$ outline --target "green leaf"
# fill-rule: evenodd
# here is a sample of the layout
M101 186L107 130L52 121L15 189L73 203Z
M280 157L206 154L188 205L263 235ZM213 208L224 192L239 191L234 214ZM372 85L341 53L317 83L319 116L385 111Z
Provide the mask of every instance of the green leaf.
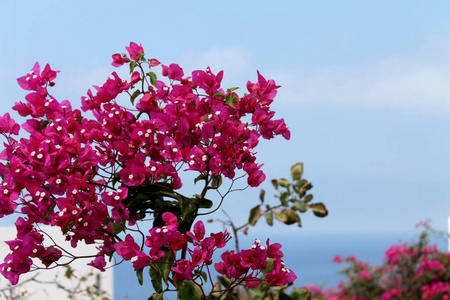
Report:
M114 187L116 183L120 181L120 177L119 173L114 173L112 180L112 184Z
M291 299L296 300L309 300L311 299L311 295L309 291L308 290L303 288L300 289L294 288L290 294Z
M112 232L113 234L117 234L121 232L125 229L125 226L123 221L119 222L116 222L112 224Z
M166 252L166 256L162 259L161 260L161 264L160 262L159 267L161 272L162 278L167 285L168 283L168 279L170 274L171 268L175 259L175 257L168 252Z
M42 133L42 130L46 128L48 126L49 122L48 120L43 120L42 122L41 120L40 127Z
M231 280L223 276L217 276L217 279L220 284L221 285L225 288L226 288L231 284Z
M74 225L74 221L73 220L69 222L69 223L65 228L63 232L64 235L71 230Z
M271 181L271 182L275 189L278 189L279 185L278 184L278 180L274 179L272 180Z
M200 300L204 299L203 298L203 294L202 289L191 280L185 280L181 281L177 281L175 284L177 288L179 299Z
M265 293L262 289L261 286L256 289L251 289L251 300L265 300L266 298L265 296L264 298Z
M305 196L304 201L306 203L308 203L312 201L313 199L313 195L311 194L309 194Z
M288 218L286 214L282 211L278 211L274 213L276 219L281 222L283 223L287 221Z
M296 223L297 223L301 220L300 219L298 215L294 210L288 209L284 209L281 211L275 212L275 218L281 222L286 224L289 225Z
M161 271L159 270L159 266L151 266L149 272L149 273L151 280L152 285L154 289L157 293L159 293L163 290L162 281Z
M54 209L56 205L54 204L50 206L44 215L44 219L45 219L49 216L51 212L53 212Z
M250 212L249 220L248 221L250 225L255 226L255 225L261 216L262 212L261 213L261 209L259 205L258 205L254 207L253 207Z
M290 181L284 178L282 178L278 180L278 185L279 185L286 188L290 186L291 185Z
M297 201L299 200L295 201L294 205L293 206L294 209L297 210L302 213L306 212L308 207L306 203L303 201Z
M287 200L290 195L290 193L286 192L281 192L281 193L279 198L282 205L283 206L287 207L288 205L288 204Z
M264 216L268 225L271 226L273 226L273 217L274 219L273 212L271 211L266 211L265 213L264 211Z
M70 279L74 276L73 272L74 274L74 270L68 265L64 267L66 268L66 270L64 274L65 277L69 279Z
M265 275L273 270L273 264L275 260L274 258L267 258L267 267L261 271Z
M152 296L147 299L149 300L164 300L163 295L164 297L164 292L160 293L153 293L153 295Z
M149 273L154 290L158 293L163 293L162 279L168 286L168 280L173 263L175 258L168 250L165 250L165 256L157 262L151 263Z
M203 208L208 209L212 207L213 205L213 201L205 198L199 203L199 208Z
M282 211L286 217L286 219L283 223L290 225L298 222L299 221L299 217L297 213L294 210L290 209L285 209Z
M156 87L157 76L153 71L152 73L151 71L146 74L150 77L150 81L153 86Z
M135 61L131 61L129 66L130 68L130 74L132 74L134 70L137 65L137 62Z
M143 53L137 53L136 58L137 56L137 59L141 61L145 61L146 60Z
M297 163L291 167L291 176L294 181L300 180L302 178L303 172L303 163Z
M204 281L205 282L207 282L208 281L208 277L206 272L205 271L201 271L200 274L200 275Z
M136 91L134 91L130 98L131 104L134 105L134 102L137 97L141 94L141 92L138 88Z
M264 203L265 195L265 191L263 188L260 193L259 200L260 198L261 203Z
M238 87L230 87L232 88L228 88L227 91L229 93L231 93L240 88Z
M293 186L295 190L300 196L300 197L304 197L307 191L313 188L313 185L306 180L304 179L302 179L294 184L294 186Z
M136 273L138 280L139 283L142 287L143 283L143 269L140 270L136 272Z
M193 221L194 216L196 209L197 211L197 205L193 202L196 202L194 200L186 197L183 198L183 200L178 202L178 205L181 210L183 223L184 222L188 224Z
M136 120L140 120L139 119L143 113L143 111L140 111L136 116Z
M282 291L280 291L279 296L279 300L292 300L292 298L288 295L286 294Z
M222 184L222 177L219 173L219 175L216 175L212 176L211 188L212 187L214 189L218 189Z
M228 94L225 98L225 100L226 104L234 108L235 108L235 103L238 102L238 98L233 94Z
M219 97L223 99L225 99L225 95L222 93L219 92L215 94L214 93L213 97Z
M309 206L310 208L317 217L325 217L328 215L328 211L323 203L314 203Z
M194 183L195 185L198 181L202 180L206 180L206 177L203 173L201 174L194 179Z

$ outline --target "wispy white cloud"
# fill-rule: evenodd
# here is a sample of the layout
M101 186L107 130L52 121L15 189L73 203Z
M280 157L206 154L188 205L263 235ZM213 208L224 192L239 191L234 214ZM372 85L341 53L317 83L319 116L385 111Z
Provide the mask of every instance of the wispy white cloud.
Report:
M422 111L432 113L450 113L450 51L446 52L442 49L450 50L450 43L435 38L426 43L415 55L400 57L391 57L359 65L341 66L328 67L309 74L301 74L293 70L280 70L270 73L271 77L284 87L280 90L280 97L283 101L327 103L333 103L364 107L380 107Z

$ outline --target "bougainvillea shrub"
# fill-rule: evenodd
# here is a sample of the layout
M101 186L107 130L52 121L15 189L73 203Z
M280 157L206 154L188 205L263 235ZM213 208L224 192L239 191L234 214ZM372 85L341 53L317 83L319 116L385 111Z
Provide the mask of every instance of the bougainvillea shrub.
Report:
M241 284L254 289L262 283L272 286L283 286L296 280L295 273L284 265L281 244L257 241L242 251L225 251L218 262L212 264L213 253L226 245L232 236L226 231L207 234L204 223L196 217L215 212L238 180L245 181L248 187L258 187L266 178L257 158L257 149L260 139L271 139L277 136L289 139L291 134L283 119L277 119L271 106L279 87L274 80L268 80L257 71L256 81L247 81L245 94L239 96L236 88L222 89L223 70L216 73L209 68L186 74L178 64L163 64L154 58L147 59L142 46L132 42L126 49L128 54L113 54L112 66L130 69L130 75L122 79L115 71L103 84L94 86L82 98L78 109L69 100L57 100L50 92L58 73L48 65L35 64L30 72L18 79L19 86L29 93L12 107L25 121L20 125L7 113L0 117L0 133L5 137L4 148L0 155L0 217L17 213L17 239L7 242L11 251L0 266L0 272L15 285L21 275L37 268L51 268L79 258L57 245L44 245L45 232L40 225L57 226L73 248L82 243L96 245L98 252L92 254L90 265L102 271L115 253L124 261L129 261L136 272L139 282L143 281L143 270L149 273L155 292L152 297L162 299L164 291L177 290L181 298L214 298ZM194 183L199 192L191 197L180 194L183 172L196 173ZM277 216L288 223L286 217L309 209L324 216L324 205L308 206L310 199L299 207L283 211ZM210 266L230 281L222 290L212 283L208 294L204 283L209 279ZM292 186L296 192L301 192L301 166L297 164L292 170L299 185ZM152 228L146 232L139 229L140 222L150 222Z
M340 283L337 289L330 288L324 291L316 286L308 287L313 299L327 299L331 300L344 299L362 300L369 299L378 299L382 300L395 299L450 299L450 253L441 252L436 245L428 245L427 233L423 233L417 243L411 244L403 243L393 245L385 251L384 263L379 266L372 266L368 263L359 260L353 256L343 258L336 256L333 262L340 263L345 263L349 265L341 272L346 276L346 280Z

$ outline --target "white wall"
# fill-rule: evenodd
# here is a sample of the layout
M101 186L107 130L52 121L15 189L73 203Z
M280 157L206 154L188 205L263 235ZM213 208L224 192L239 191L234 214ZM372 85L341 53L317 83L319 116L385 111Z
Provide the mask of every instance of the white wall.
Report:
M85 276L92 272L93 276L88 276L89 280L80 284L80 280L72 279L70 280L65 277L66 268L60 267L48 270L40 270L22 275L18 285L13 288L16 295L26 290L28 295L20 298L13 298L19 300L37 299L54 300L68 299L68 293L57 286L54 282L56 281L66 288L72 289L79 285L84 288L95 285L97 280L100 280L100 289L106 292L106 299L113 299L113 268L106 269L106 272L101 272L94 268L86 265L92 259L80 259L69 264L75 271L74 275L81 276ZM58 245L67 245L64 248L74 255L91 255L97 252L93 245L87 246L80 242L76 249L71 248L63 238L59 228L51 227L42 227L42 229L52 237ZM0 261L3 262L4 257L10 252L9 248L3 241L16 239L16 231L15 227L0 227ZM0 291L8 287L10 284L8 280L0 275ZM77 294L77 296L71 299L78 300L91 299L87 295ZM35 276L38 281L51 283L40 283L33 281L24 282ZM0 292L0 299L9 299L4 294ZM45 245L53 244L46 240ZM10 290L5 294L10 295ZM98 300L104 298L94 298Z

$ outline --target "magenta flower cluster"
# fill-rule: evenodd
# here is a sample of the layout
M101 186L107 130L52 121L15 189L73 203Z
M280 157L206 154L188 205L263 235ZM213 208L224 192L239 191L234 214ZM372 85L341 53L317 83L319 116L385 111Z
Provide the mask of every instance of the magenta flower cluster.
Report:
M267 269L268 265L268 259L272 259L271 271L265 274L265 280L269 286L282 286L294 282L297 277L290 269L286 268L284 262L280 259L284 256L280 249L282 245L277 243L269 244L269 239L267 239L266 246L259 244L261 243L258 239L252 244L251 249L241 251L236 253L232 250L223 253L221 257L223 261L216 264L215 268L218 273L224 275L227 279L241 280L245 280L247 287L252 288L258 287L262 280L258 276L262 271Z
M202 221L198 221L194 226L193 232L188 231L184 234L178 231L179 224L176 216L171 213L167 212L163 214L163 219L166 225L162 227L154 227L149 231L150 235L146 236L145 245L150 249L150 253L145 253L129 233L124 240L115 244L116 251L124 260L131 261L135 270L138 271L150 265L150 262L156 262L165 257L168 251L170 256L175 256L176 252L188 247L189 238L193 239L193 249L188 249L191 259L178 259L172 269L175 274L172 280L192 280L194 275L194 271L197 267L201 267L212 264L212 257L215 250L224 247L231 237L228 232L211 233L210 237L205 237L205 228Z
M170 256L175 256L177 251L187 248L191 259L179 259L171 269L174 273L173 280L192 280L204 266L210 266L213 262L213 255L215 250L224 247L231 238L229 231L212 233L206 238L204 223L200 221L196 222L192 232L180 233L178 229L179 224L176 216L167 212L162 215L166 225L162 227L154 227L149 231L150 235L146 236L145 245L151 249L149 254L142 251L131 235L126 236L125 241L119 242L115 245L116 252L123 258L132 262L134 269L138 271L154 262L158 261L166 256L168 251ZM222 260L214 265L217 272L236 282L244 281L249 288L257 287L263 280L270 286L283 286L294 281L298 277L289 269L285 268L285 264L281 259L284 255L280 249L281 245L277 243L271 245L267 239L267 247L262 246L257 239L250 249L242 250L237 253L228 250L221 255ZM263 279L257 276L264 270L268 269L268 259L275 259L270 269ZM188 247L191 238L193 249Z
M129 54L113 54L113 64L116 68L126 64L130 66L130 78L124 79L115 72L101 86L96 86L81 98L81 110L73 107L68 100L59 101L49 93L58 72L46 65L43 69L37 62L29 73L18 79L19 85L28 92L24 101L15 103L13 109L27 120L20 126L28 133L28 137L17 137L20 127L8 113L0 117L0 132L6 139L0 158L6 163L0 163L0 217L16 213L23 215L16 221L17 239L8 242L11 252L0 266L0 272L15 285L19 276L31 269L35 257L47 267L58 262L65 252L54 246L44 246L39 224L59 227L73 248L80 242L97 245L98 252L90 264L102 271L106 265L106 258L116 252L124 259L132 262L137 271L162 258L168 251L172 254L183 249L191 242L194 247L189 253L191 257L177 260L172 268L175 280L192 279L195 267L211 264L213 250L223 247L229 238L228 233L217 233L205 238L203 222L196 222L193 231L177 230L182 217L167 213L162 215L166 226L152 228L143 245L137 244L129 233L122 241L118 234L135 224L143 216L129 211L125 203L132 189L161 183L169 184L174 191L182 186L180 171L193 171L205 177L221 176L234 179L237 171L245 173L249 186L257 187L266 177L256 159L256 149L260 138L270 139L279 134L289 140L290 133L283 119L275 119L270 106L279 88L273 80L267 80L258 72L257 82L247 82L247 92L240 98L233 88L226 90L221 88L223 72L213 73L210 69L193 71L188 77L178 64L163 65L156 59L145 59L143 47L133 42L126 48ZM230 278L240 278L252 270L256 272L266 267L265 258L274 258L273 270L265 276L270 285L280 285L294 281L295 276L281 261L280 244L267 244L267 248L256 243L253 248L239 253L226 252L222 257L224 261L215 266L218 271ZM152 70L161 66L161 75L165 80L159 80ZM122 101L123 95L131 100L132 106ZM144 63L148 65L150 72L143 70ZM249 275L247 284L257 276Z

